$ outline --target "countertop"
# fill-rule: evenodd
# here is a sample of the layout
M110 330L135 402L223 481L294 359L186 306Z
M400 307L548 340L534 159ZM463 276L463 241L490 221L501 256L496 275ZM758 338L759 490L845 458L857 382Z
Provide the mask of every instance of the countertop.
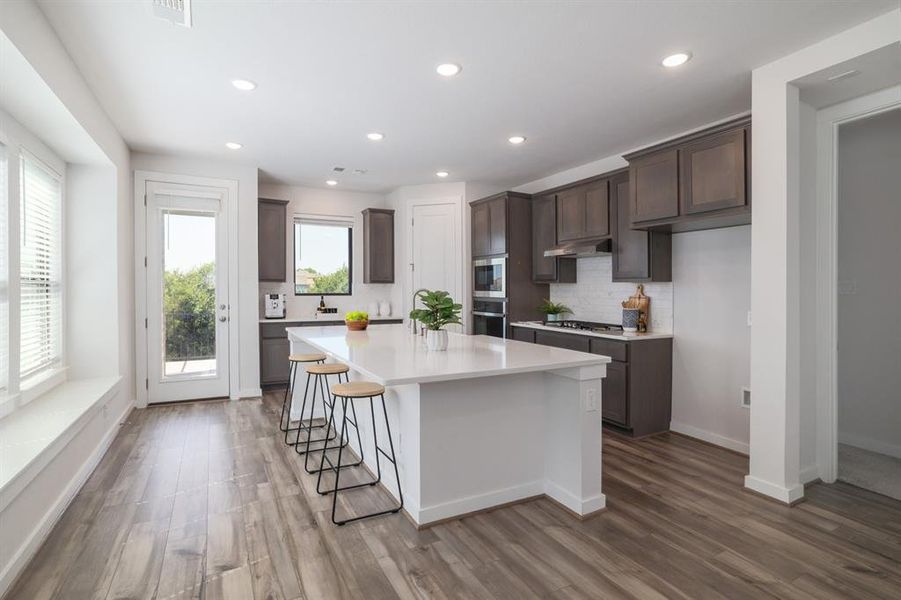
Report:
M279 319L272 319L260 318L259 323L301 323L330 322L344 322L344 313L327 313L320 316L307 315L298 317L290 317ZM382 316L370 317L369 321L402 321L403 317L398 316Z
M553 326L549 326L536 322L515 322L510 324L513 327L522 327L562 333L595 337L624 341L635 341L672 338L674 334L659 332L631 333L625 332L620 334L604 333Z
M291 341L301 341L348 365L368 378L384 385L397 385L457 380L500 375L603 365L612 361L609 357L481 335L466 335L448 332L449 342L447 351L428 351L423 336L413 336L405 325L386 325L358 332L349 331L343 326L309 327L287 328Z

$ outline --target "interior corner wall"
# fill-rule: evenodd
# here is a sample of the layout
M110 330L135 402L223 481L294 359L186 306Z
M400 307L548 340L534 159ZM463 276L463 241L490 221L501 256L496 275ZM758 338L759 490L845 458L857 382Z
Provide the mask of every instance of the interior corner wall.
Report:
M838 132L837 263L838 294L837 301L837 366L838 442L901 458L901 313L896 306L901 294L901 270L898 265L897 233L901 216L901 109L893 109L871 117L841 125Z
M801 112L798 88L791 83L800 78L899 41L901 12L899 8L754 70L752 74L752 110L754 129L752 187L755 193L752 208L752 289L751 384L754 399L751 406L750 471L744 482L748 488L788 504L804 496L800 480L801 430L801 286L800 282L801 254L800 200L801 192Z
M108 167L70 164L67 170L65 220L66 264L66 353L70 379L78 379L119 373L119 323L111 323L118 311L117 277L109 277L109 273L116 272L118 236L110 234L117 231L116 190L116 173L112 166Z
M232 392L233 396L251 397L260 395L259 329L258 266L257 222L258 218L258 172L256 167L232 162L140 153L132 153L131 166L134 171L149 171L172 174L233 180L238 182L238 277L239 305L237 313L238 324L239 370L239 390ZM129 201L134 206L136 199L130 197ZM134 328L133 322L129 325Z

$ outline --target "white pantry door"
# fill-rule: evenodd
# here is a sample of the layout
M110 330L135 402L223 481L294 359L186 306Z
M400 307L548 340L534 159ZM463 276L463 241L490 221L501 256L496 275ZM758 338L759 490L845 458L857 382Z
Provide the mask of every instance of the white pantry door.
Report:
M222 188L148 181L146 185L147 269L147 317L148 403L154 403L229 396L228 213L228 191Z
M463 303L461 283L461 242L457 224L459 217L457 204L443 203L441 204L413 205L411 227L411 292L423 288L431 290L446 290L456 302Z

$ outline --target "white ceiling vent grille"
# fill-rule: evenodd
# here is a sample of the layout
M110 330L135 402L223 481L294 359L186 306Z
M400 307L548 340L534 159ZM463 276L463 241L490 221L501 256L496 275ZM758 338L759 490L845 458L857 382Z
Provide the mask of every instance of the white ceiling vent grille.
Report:
M190 28L192 26L191 9L191 0L151 0L154 16L168 21L172 23Z

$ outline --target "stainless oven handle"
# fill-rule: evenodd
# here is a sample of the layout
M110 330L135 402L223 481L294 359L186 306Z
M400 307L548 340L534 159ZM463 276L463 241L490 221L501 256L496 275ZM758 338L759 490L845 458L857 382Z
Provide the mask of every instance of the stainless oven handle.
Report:
M478 311L472 311L472 315L476 316L495 317L501 317L505 318L507 315L504 313L497 313Z

